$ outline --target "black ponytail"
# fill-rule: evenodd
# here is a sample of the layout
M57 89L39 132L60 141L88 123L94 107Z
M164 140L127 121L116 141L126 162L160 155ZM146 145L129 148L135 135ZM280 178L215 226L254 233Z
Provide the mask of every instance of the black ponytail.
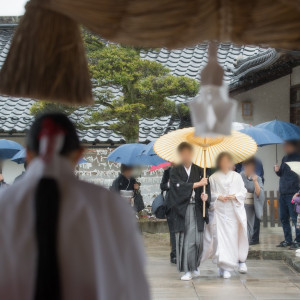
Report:
M57 245L59 230L59 209L61 200L61 196L58 184L56 180L52 178L41 178L37 186L34 198L35 222L35 231L37 247L38 250L34 300L62 300L60 270L59 265L58 249ZM80 143L74 126L70 120L63 114L59 113L50 113L39 116L33 123L27 137L27 149L37 154L39 153L39 142L41 130L45 129L44 121L50 119L53 124L61 129L65 134L64 142L60 154L65 156L76 150L80 149Z
M57 244L58 233L59 208L61 199L58 185L55 179L47 178L42 178L39 183L36 190L34 203L36 216L35 219L35 230L37 246L38 250L34 300L61 300L61 288L59 264Z

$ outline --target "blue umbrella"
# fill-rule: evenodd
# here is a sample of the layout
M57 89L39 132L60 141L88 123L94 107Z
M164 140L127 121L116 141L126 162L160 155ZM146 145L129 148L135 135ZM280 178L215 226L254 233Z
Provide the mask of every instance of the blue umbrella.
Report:
M24 149L21 145L13 141L4 139L1 139L0 142L0 159L9 159L13 157L19 151Z
M126 144L122 145L117 148L112 152L111 152L107 158L108 161L111 161L121 163L127 165L139 165L144 164L141 159L140 153L145 149L146 145L138 143L133 143L135 144Z
M154 150L153 146L154 146L155 141L153 141L146 145L145 150L142 154L149 155L157 155Z
M266 129L272 132L278 136L282 139L286 141L291 140L299 140L300 138L300 127L294 124L287 122L277 120L273 120L268 122L262 123L254 127Z
M140 155L140 158L143 163L144 164L153 166L157 166L163 163L167 162L167 161L158 156L153 149L154 141L146 145L139 155Z
M83 164L89 163L88 162L86 159L82 158L78 161L77 165L78 163L78 165Z
M11 161L13 161L17 163L18 164L24 164L26 159L26 150L25 148L21 150L14 155L11 159Z
M262 123L254 127L258 128L262 128L268 130L273 133L280 137L282 139L286 141L291 140L296 140L300 139L300 127L294 124L288 122L276 120L275 120L267 122L263 123ZM276 163L278 162L277 153L277 144L276 147Z
M157 166L163 163L168 162L157 155L141 155L137 157L138 164L142 165L146 165Z
M262 128L254 127L251 126L243 129L239 131L248 135L254 139L258 146L262 147L263 146L277 144L283 144L284 142L281 138L272 132L268 130Z

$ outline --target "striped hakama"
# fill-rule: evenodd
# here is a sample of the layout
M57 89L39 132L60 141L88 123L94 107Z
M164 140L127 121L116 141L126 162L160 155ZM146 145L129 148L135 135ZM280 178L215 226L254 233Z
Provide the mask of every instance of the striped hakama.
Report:
M198 231L196 218L195 203L190 203L187 208L185 218L185 232L176 232L176 245L177 267L180 272L191 272L197 270L200 264L203 247L203 232Z

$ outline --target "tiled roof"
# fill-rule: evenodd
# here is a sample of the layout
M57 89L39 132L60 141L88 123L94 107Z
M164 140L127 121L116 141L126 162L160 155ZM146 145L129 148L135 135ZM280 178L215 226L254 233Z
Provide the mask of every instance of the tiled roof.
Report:
M4 29L0 28L0 68L1 68L4 62L8 52L10 45L11 39L13 32L14 29L11 27L5 27Z
M225 71L225 80L227 84L233 85L248 73L269 65L275 61L278 56L276 51L270 48L266 49L253 46L238 46L227 43L219 45L218 54L218 59ZM207 43L203 43L191 48L187 48L179 50L169 50L165 49L144 51L141 52L141 58L158 61L170 69L172 74L179 76L182 75L196 79L200 79L200 73L207 62L207 51L208 47ZM8 97L0 95L0 133L23 133L30 125L33 119L29 112L34 101L29 99ZM144 119L140 121L140 125L139 142L145 142L154 140L164 133L179 128L180 124L180 120L175 120L170 116L154 119ZM97 124L84 124L84 127L90 129L79 130L80 139L84 142L89 143L117 143L124 142L122 136L116 134L106 128L113 120L109 122L100 122ZM13 33L15 28L11 25L5 26L0 26L0 69L7 55ZM78 108L71 116L72 121L76 121L86 122L87 112L86 108ZM185 103L192 99L181 96L169 97L178 103ZM115 99L122 96L122 92L116 87L109 87ZM99 105L92 109L99 110L103 108Z
M143 142L152 141L156 139L160 136L170 131L178 129L180 125L180 121L179 120L175 120L170 116L165 116L167 117L162 117L158 119L144 119L140 120L139 129L139 142Z
M232 84L236 79L246 75L251 72L255 71L258 67L260 68L274 62L277 57L277 52L271 48L262 48L255 46L239 46L228 43L223 43L219 45L218 52L218 60L224 69L225 73L224 79L227 84ZM191 48L185 48L181 50L170 50L164 49L148 51L144 51L141 53L141 57L146 59L158 61L170 69L173 74L179 76L187 76L199 80L201 71L208 61L208 43L203 43Z
M30 125L33 119L29 112L30 108L35 101L23 98L17 98L2 96L0 94L0 133L23 133Z

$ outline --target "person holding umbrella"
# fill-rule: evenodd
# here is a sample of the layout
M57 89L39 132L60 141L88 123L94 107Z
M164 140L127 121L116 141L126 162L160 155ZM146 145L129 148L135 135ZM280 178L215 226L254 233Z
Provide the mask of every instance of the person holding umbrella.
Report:
M277 134L283 132L282 129L277 129L282 127L282 122L274 121L270 126L270 122L255 126L247 126L239 131L248 135L253 138L258 146L261 147L272 145L276 145L276 162L277 160L277 144L282 144L284 143L283 139ZM255 219L252 237L250 241L250 245L254 245L259 244L260 226L260 219L255 215ZM262 184L264 184L264 170L263 165L260 159L254 156L255 164L255 174L262 179ZM242 162L241 164L236 165L236 170L239 174L244 170ZM250 183L246 178L245 184L247 185ZM271 129L276 129L273 133L270 129L271 126ZM248 212L252 212L251 208ZM286 125L290 128L289 124ZM288 136L284 136L285 139ZM257 208L255 212L258 212Z
M280 210L280 218L282 225L285 240L280 243L277 247L289 247L290 251L296 249L300 247L300 229L296 228L297 222L297 214L294 209L294 206L291 202L294 194L298 192L299 188L299 180L297 174L294 173L288 165L287 162L300 161L300 153L297 151L298 143L297 141L287 141L284 145L284 150L286 154L283 158L280 166L276 165L274 167L276 174L280 177L279 188L280 196L279 200ZM292 222L296 229L296 236L293 242L292 233L290 223L291 218Z
M115 191L119 193L124 190L129 191L139 190L139 185L136 180L132 175L133 171L133 167L128 165L122 164L121 164L119 176L113 181L111 188L111 190Z
M208 217L203 217L203 203L207 201L207 207L209 207L210 197L210 191L207 178L204 178L203 169L192 163L193 151L193 146L186 142L182 142L177 148L181 163L172 168L170 172L170 189L168 195L168 202L174 213L173 221L176 234L176 245L177 267L179 272L185 272L180 280L186 281L190 280L194 277L200 276L199 268L203 247L203 236L204 224L208 222ZM203 193L203 186L206 186L206 193Z
M257 145L251 137L243 133L233 131L230 136L204 137L195 136L195 128L191 127L173 131L159 138L154 145L154 149L157 154L164 159L179 164L172 169L170 183L170 198L176 211L176 218L175 222L176 226L177 264L179 271L184 271L185 273L181 280L190 280L194 276L200 276L199 271L194 269L199 266L199 254L202 254L200 259L204 258L204 252L202 249L206 244L202 242L203 236L204 223L210 221L209 211L211 211L210 206L210 189L207 190L207 206L203 193L207 187L206 174L207 168L214 168L216 159L219 154L225 152L230 152L235 164L251 157L256 153ZM242 205L243 223L245 226L243 233L243 255L241 255L241 261L246 260L248 249L247 226L246 215L243 202ZM233 171L240 179L240 186L245 190L243 181L240 175ZM195 200L195 214L193 214L193 200ZM210 243L208 240L208 258L210 251ZM231 169L233 166L233 161L230 165ZM195 229L197 224L198 233ZM190 240L190 246L187 244ZM195 192L195 198L194 196L193 189Z
M110 189L112 191L114 191L120 194L123 198L127 199L131 206L134 206L136 211L139 212L145 208L145 207L141 193L139 191L140 185L134 177L132 176L133 172L133 168L134 167L123 164L121 164L121 172L118 177L114 180Z

